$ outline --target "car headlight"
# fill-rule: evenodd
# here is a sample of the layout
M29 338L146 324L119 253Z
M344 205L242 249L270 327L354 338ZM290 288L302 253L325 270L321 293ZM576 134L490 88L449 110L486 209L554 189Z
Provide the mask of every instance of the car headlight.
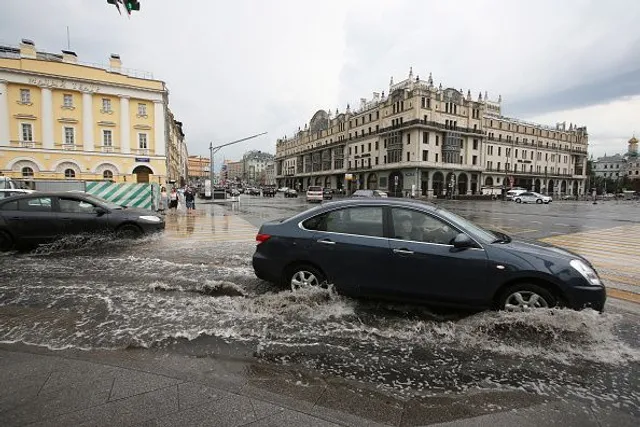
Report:
M603 285L594 269L592 268L584 262L577 259L575 259L570 262L571 267L580 273L591 285L596 286L603 286Z
M145 221L157 223L161 222L162 220L160 217L156 216L139 216L139 219Z

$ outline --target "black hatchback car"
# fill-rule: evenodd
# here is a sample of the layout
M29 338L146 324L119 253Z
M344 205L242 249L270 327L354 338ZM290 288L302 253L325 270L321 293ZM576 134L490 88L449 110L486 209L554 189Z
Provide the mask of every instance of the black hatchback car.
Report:
M453 213L429 203L384 199L353 199L328 203L284 220L265 223L259 230L253 264L255 274L261 279L293 288L331 283L342 294L400 301L487 309L491 308L517 311L558 306L580 309L588 307L602 311L607 293L592 265L580 256L556 247L513 240L503 233L486 230Z
M51 241L65 235L112 232L121 237L135 238L144 234L163 230L165 226L164 220L151 210L127 208L87 194L86 193L34 193L0 200L0 251L7 251L20 246L30 246Z

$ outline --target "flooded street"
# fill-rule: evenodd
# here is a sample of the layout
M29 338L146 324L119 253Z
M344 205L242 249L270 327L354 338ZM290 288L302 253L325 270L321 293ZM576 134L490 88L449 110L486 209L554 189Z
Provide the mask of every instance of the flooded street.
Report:
M262 221L289 215L306 207L302 200L243 198L233 206L199 205L197 216L168 216L166 234L131 242L92 237L72 239L29 253L7 254L0 257L0 343L18 343L55 349L107 349L115 351L135 349L210 358L222 353L294 370L303 370L366 384L400 398L437 397L472 402L488 412L510 408L509 391L525 392L534 403L560 398L579 402L595 411L613 407L636 417L640 416L640 353L638 311L621 309L611 299L604 313L557 310L523 313L465 313L356 300L339 296L330 289L281 290L256 278L251 265L255 232ZM539 214L534 218L543 225L528 233L521 231L534 229L526 215L513 214L514 206L487 203L488 214L476 209L476 222L496 223L519 238L552 236L558 222L551 214L549 227ZM623 226L613 206L610 217L567 219L568 204L556 208L568 233ZM490 392L491 398L473 400L470 396ZM464 216L466 205L448 206ZM534 206L527 209L550 208Z

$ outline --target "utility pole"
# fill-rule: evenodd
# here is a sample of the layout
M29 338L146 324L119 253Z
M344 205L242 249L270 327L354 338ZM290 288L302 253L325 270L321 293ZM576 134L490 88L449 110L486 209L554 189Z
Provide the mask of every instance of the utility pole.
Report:
M214 156L221 148L242 142L267 134L267 132L262 132L264 133L257 134L247 137L236 140L231 142L216 146L213 146L212 141L209 148L210 152L210 179L213 185L214 179Z

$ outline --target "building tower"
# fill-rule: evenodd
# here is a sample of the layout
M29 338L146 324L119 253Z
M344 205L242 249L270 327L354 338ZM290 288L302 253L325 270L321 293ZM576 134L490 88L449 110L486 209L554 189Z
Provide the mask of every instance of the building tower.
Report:
M638 140L634 135L628 142L628 153L629 157L637 157L638 155Z

